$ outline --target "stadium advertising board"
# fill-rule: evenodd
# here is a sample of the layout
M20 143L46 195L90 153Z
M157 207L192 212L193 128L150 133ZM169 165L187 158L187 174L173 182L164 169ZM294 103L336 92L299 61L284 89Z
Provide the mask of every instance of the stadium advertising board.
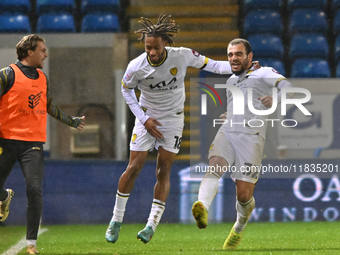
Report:
M256 201L256 206L252 213L250 221L255 222L261 222L316 221L334 221L340 219L340 171L336 167L338 163L337 160L312 160L308 166L303 164L301 160L286 160L282 161L272 160L264 160L263 165L272 166L272 169L282 169L282 166L292 165L302 170L293 179L283 173L276 175L280 178L266 178L261 175L255 189L254 194ZM234 183L228 178L231 175L226 172L223 185L219 187L219 191L212 206L212 213L209 217L210 222L218 222L222 221L231 222L235 220L236 215L233 209L235 193ZM181 194L181 201L193 201L197 200L198 187L203 173L208 165L201 163L190 168L191 173L188 179L189 173L187 173L185 181L187 189L186 194ZM192 203L180 203L180 221L184 223L190 222L192 219L188 206ZM313 165L317 168L319 164L329 172L329 178L325 178L314 170ZM187 183L191 181L191 188ZM183 180L180 181L182 186Z
M334 174L332 178L320 178L313 174L301 174L298 178L292 179L275 179L263 181L267 183L259 183L262 187L258 186L259 190L255 192L257 207L252 211L251 221L255 222L260 221L267 221L271 222L282 221L303 221L307 222L314 221L332 221L339 220L340 210L339 206L340 198L340 180L338 174ZM261 195L256 196L259 192Z
M278 140L279 144L284 144L291 149L315 149L319 147L327 148L331 147L339 147L340 143L333 143L334 139L334 132L338 132L339 128L336 121L339 117L335 115L337 111L335 108L336 103L340 101L340 95L313 95L311 99L307 104L308 109L312 113L309 117L301 113L296 106L291 106L288 110L286 116L280 115L277 117L282 121L285 119L294 119L300 124L293 128L282 128L282 126L278 126Z

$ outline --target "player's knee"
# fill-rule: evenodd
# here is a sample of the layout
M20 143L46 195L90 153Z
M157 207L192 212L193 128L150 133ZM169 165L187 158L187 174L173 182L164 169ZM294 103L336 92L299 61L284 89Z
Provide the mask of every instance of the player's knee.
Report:
M139 174L142 168L142 165L138 164L129 164L125 172L124 171L124 175L125 175L130 179L135 179Z
M214 156L210 158L209 161L209 165L212 166L220 166L218 167L228 166L228 165L227 161L223 158L219 156Z
M161 180L168 179L170 178L171 164L167 164L163 165L159 165L157 168L156 172L156 176L157 180Z
M252 197L252 195L247 192L239 192L241 193L237 194L237 200L241 203L243 204L248 202Z

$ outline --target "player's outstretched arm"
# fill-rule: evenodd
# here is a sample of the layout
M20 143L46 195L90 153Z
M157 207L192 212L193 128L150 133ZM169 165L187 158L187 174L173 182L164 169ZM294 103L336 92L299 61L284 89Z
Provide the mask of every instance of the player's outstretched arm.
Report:
M229 61L219 61L211 59L208 59L208 63L206 65L203 69L203 70L208 71L213 73L222 74L232 74L232 69ZM255 69L257 69L261 68L261 65L259 61L254 61L252 62L254 65Z
M85 117L86 116L81 116L83 117L73 117L73 119L75 119L78 123L77 130L80 131L85 127L85 121L84 123Z
M222 74L232 74L232 70L229 61L220 61L214 60L209 58L207 63L203 70L208 71L213 73Z
M64 112L57 106L52 103L52 98L49 98L48 101L47 107L47 111L49 115L65 124L75 128L79 130L79 131L82 130L85 125L84 121L83 121L85 118L85 116L81 117L72 117L68 115Z
M256 70L257 69L261 68L261 65L259 61L254 61L252 62Z

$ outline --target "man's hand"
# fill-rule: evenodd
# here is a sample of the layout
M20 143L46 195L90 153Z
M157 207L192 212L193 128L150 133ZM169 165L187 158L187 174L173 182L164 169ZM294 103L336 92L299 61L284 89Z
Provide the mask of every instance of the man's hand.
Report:
M222 119L226 119L227 113L226 111L225 113L224 113L219 116L221 120Z
M254 65L255 69L257 69L261 68L261 65L259 61L254 61L252 62Z
M154 137L158 140L163 139L163 137L162 133L158 130L157 125L160 126L161 126L161 122L160 124L156 119L149 117L147 120L144 124L145 127L148 132Z
M81 116L83 117L75 117L77 118L81 121L80 122L76 129L79 131L81 131L85 126L84 119L85 121L85 116Z
M265 107L270 108L272 106L272 102L273 100L271 96L263 96L258 98L256 98L260 100Z

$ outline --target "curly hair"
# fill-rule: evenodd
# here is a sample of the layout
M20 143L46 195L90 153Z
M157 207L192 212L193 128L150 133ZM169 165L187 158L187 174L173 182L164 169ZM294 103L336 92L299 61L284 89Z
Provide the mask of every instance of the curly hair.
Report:
M177 33L180 31L175 23L175 21L170 19L172 15L169 15L161 14L158 19L157 24L153 24L150 19L142 17L139 23L141 23L144 28L135 31L135 33L140 33L142 34L140 38L137 40L142 41L144 41L145 37L145 35L156 36L161 36L163 40L167 41L169 45L173 45L174 43L171 38L171 37L175 37L173 33Z

